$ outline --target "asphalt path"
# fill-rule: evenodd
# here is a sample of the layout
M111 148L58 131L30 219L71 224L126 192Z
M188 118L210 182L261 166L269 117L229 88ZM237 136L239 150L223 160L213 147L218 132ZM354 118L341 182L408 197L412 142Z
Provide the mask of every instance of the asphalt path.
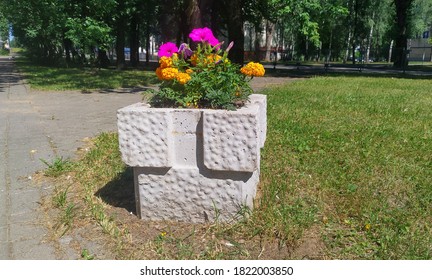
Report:
M68 240L65 238L61 251L49 242L42 220L44 212L40 210L41 198L52 190L51 186L36 185L33 181L32 175L38 170L42 170L46 167L41 159L51 163L56 157L74 158L78 148L83 146L83 139L95 136L103 131L116 131L116 113L117 109L141 100L141 95L135 92L118 90L114 92L82 93L78 92L40 92L30 91L15 68L13 60L8 57L0 57L0 259L7 260L48 259L78 259L80 254L68 247Z

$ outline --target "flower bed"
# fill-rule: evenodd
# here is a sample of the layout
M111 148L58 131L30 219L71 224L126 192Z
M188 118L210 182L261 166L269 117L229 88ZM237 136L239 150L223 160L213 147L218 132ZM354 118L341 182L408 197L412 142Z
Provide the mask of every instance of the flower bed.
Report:
M252 62L241 68L228 59L228 54L234 43L230 43L226 49L222 50L223 42L219 42L209 28L193 29L189 37L198 44L196 50L192 51L188 44L184 43L178 47L173 43L169 42L162 45L159 50L160 64L156 71L156 75L162 82L158 91L153 91L154 96L150 102L153 107L211 108L216 109L233 109L241 107L247 100L252 91L248 82L254 77L264 75L265 71L261 64Z

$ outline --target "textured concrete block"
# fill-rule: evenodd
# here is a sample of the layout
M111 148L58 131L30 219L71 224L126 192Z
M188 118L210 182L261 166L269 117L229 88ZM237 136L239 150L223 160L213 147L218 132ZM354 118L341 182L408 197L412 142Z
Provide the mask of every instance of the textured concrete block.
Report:
M196 223L214 220L218 218L225 221L232 219L245 206L252 208L259 178L260 156L260 148L264 145L266 134L266 96L252 95L249 104L236 111L200 109L168 109L152 108L140 102L118 110L119 143L123 161L134 168L137 212L142 219L155 220L173 220Z
M259 106L259 114L258 118L259 122L259 142L260 148L263 148L265 143L267 131L267 96L265 95L258 94L254 94L250 96L250 102L251 104L255 104Z
M255 196L259 175L258 171L251 173L244 173L237 175L232 179L217 177L212 178L205 175L197 168L172 168L161 174L159 171L142 168L134 168L135 178L136 182L135 186L137 195L137 213L142 219L149 220L174 220L184 222L201 223L218 220L223 221L227 221L236 220L237 216L244 206L253 209L253 200Z
M169 135L171 128L170 112L162 109L157 109L149 110L149 107L141 103L137 103L118 110L117 116L118 120L119 142L120 149L122 152L122 159L128 166L153 167L163 167L172 166L172 144Z
M202 110L173 110L171 113L172 126L173 130L170 135L174 144L174 166L182 166L197 167L197 152L198 154L201 146L196 143L202 136L201 130L202 130L200 122L202 114Z
M213 170L230 171L241 171L252 172L258 168L259 139L258 134L259 124L258 117L259 109L257 104L252 105L237 111L229 111L209 110L204 112L203 121L204 157L204 163L206 167Z

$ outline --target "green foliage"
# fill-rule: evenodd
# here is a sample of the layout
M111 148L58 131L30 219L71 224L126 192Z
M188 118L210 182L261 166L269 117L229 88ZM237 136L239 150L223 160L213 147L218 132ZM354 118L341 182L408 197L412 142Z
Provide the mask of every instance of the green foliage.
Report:
M63 57L66 39L71 38L77 43L77 48L87 48L90 46L94 47L106 44L107 38L107 33L112 30L107 27L109 20L106 18L113 12L115 0L106 1L94 0L90 1L80 2L69 0L65 1L55 0L39 1L21 0L19 1L1 1L0 9L12 25L14 34L27 50L29 55L36 60L45 63L58 63ZM98 45L91 45L94 41Z
M55 0L39 1L22 0L20 1L2 1L1 5L1 9L8 20L12 24L14 36L19 38L21 43L27 47L31 56L36 59L46 63L58 60L62 56L57 50L62 47L63 34L62 29L64 26L64 15L62 10L63 4L59 1Z
M79 18L68 18L66 22L66 28L69 30L65 32L65 37L70 40L74 43L75 47L83 49L85 51L89 51L96 46L103 49L107 49L112 43L113 39L110 35L112 31L110 27L105 23L88 17L83 19ZM95 54L92 51L91 54Z
M236 104L240 105L247 100L252 91L248 83L248 79L244 75L240 73L240 67L227 61L214 66L213 68L210 64L195 69L190 82L185 85L185 89L186 95L191 96L194 102L197 102L198 107L211 108L235 109Z
M68 159L63 159L63 157L57 157L50 163L43 159L39 159L48 167L45 171L45 175L48 176L53 177L57 177L68 171L70 171L72 164L72 162Z
M0 10L0 40L3 40L1 41L6 42L7 39L8 41L9 33L9 26L8 22L1 9ZM2 47L4 46L0 46L0 50Z
M431 21L432 13L432 2L428 0L414 0L411 10L411 14L412 18L410 25L409 32L412 38L413 37L417 36L430 28L432 23Z

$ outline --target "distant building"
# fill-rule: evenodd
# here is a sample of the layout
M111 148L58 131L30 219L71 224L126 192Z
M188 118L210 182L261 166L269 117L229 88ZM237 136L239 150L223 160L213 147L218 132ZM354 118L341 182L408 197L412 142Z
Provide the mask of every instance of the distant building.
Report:
M410 39L409 42L409 50L410 48L409 59L411 61L432 61L432 45L430 44L430 40L432 37L432 27L425 31L414 39Z

